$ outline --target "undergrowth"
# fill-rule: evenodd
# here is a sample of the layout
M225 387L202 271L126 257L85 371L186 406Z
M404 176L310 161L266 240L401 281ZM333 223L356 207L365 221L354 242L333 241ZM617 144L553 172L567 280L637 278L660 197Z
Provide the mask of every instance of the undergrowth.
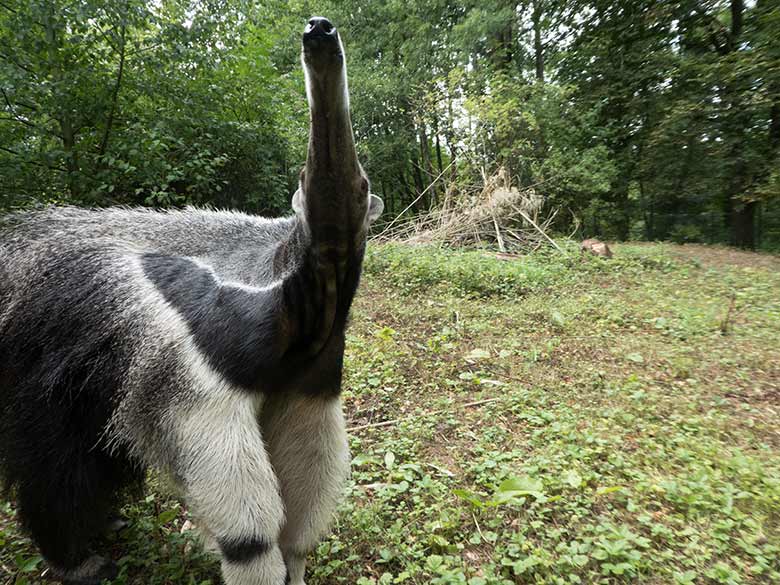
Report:
M453 251L446 248L392 244L370 248L367 252L364 269L367 274L381 278L392 290L408 295L430 294L429 287L442 287L437 293L485 297L493 296L510 297L543 291L551 286L569 284L588 275L602 274L639 273L647 269L668 270L672 267L670 259L657 255L630 255L619 257L610 262L591 256L581 255L575 252L576 246L569 242L565 254L551 249L543 249L526 256L514 258L503 256L484 250Z
M711 248L663 245L618 246L613 260L580 256L572 243L565 254L546 251L507 261L485 251L457 252L425 247L386 246L370 249L349 335L343 398L351 432L352 477L331 533L309 558L308 585L432 584L501 585L532 583L758 584L780 582L780 295L780 262L775 258ZM186 528L187 508L154 478L144 499L123 509L131 525L105 544L123 570L116 584L218 584L219 563ZM45 567L28 540L15 527L13 505L0 503L0 583L37 584Z

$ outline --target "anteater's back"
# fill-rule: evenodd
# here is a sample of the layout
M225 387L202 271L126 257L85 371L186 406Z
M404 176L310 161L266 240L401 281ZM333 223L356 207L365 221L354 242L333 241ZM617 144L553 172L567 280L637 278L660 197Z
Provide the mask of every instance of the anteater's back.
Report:
M34 511L44 502L61 501L68 506L72 499L47 492L65 486L94 496L95 507L100 508L102 494L111 492L138 472L129 456L134 447L131 435L148 437L148 442L159 446L159 459L165 459L165 440L151 439L150 434L162 432L161 416L188 375L186 368L171 357L188 342L186 328L146 278L140 261L144 254L186 256L208 266L223 279L261 287L274 277L269 268L277 246L289 235L294 219L268 220L235 213L211 211L160 212L120 209L89 211L70 208L53 208L41 211L0 217L0 474L8 485L19 487L19 504L28 523L47 522L42 512ZM122 409L132 409L132 420L123 431ZM129 440L124 444L109 435L109 427ZM94 526L74 526L68 530L94 532ZM52 542L68 541L68 535L51 534ZM61 460L63 446L69 446L68 464ZM47 527L27 526L38 534L47 534ZM69 510L49 510L66 518ZM96 509L93 518L100 518L102 510ZM122 402L131 395L133 404ZM85 514L75 514L84 523ZM95 484L97 477L107 485Z

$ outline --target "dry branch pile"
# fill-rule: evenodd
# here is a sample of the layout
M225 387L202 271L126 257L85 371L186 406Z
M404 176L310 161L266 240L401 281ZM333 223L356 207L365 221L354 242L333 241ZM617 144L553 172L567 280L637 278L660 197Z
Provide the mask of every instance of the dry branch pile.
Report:
M546 233L555 216L557 209L542 217L543 198L532 188L521 190L511 185L511 179L506 169L500 168L494 175L488 176L483 173L483 186L470 192L456 192L449 187L441 206L404 223L391 222L381 233L374 237L374 241L404 241L410 243L432 243L454 247L485 246L495 247L503 253L527 252L548 245L559 248Z

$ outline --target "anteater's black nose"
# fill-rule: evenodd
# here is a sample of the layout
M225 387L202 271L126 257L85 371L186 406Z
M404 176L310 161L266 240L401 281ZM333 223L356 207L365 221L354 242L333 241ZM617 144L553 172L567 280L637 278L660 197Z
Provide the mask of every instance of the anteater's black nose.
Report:
M303 35L303 39L306 40L331 36L335 35L335 28L327 18L321 17L312 17L308 22Z

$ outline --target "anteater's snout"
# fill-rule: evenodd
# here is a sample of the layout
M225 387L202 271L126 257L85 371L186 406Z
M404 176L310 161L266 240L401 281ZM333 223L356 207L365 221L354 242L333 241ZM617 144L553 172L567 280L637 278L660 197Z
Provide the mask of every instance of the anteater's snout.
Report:
M304 44L317 40L336 39L337 35L336 30L332 23L327 18L321 17L312 17L308 22L304 30L303 37Z
M331 80L330 84L335 88L345 73L343 47L337 29L327 18L315 16L309 19L303 33L302 46L302 59L308 80L312 77L323 81L327 78Z

